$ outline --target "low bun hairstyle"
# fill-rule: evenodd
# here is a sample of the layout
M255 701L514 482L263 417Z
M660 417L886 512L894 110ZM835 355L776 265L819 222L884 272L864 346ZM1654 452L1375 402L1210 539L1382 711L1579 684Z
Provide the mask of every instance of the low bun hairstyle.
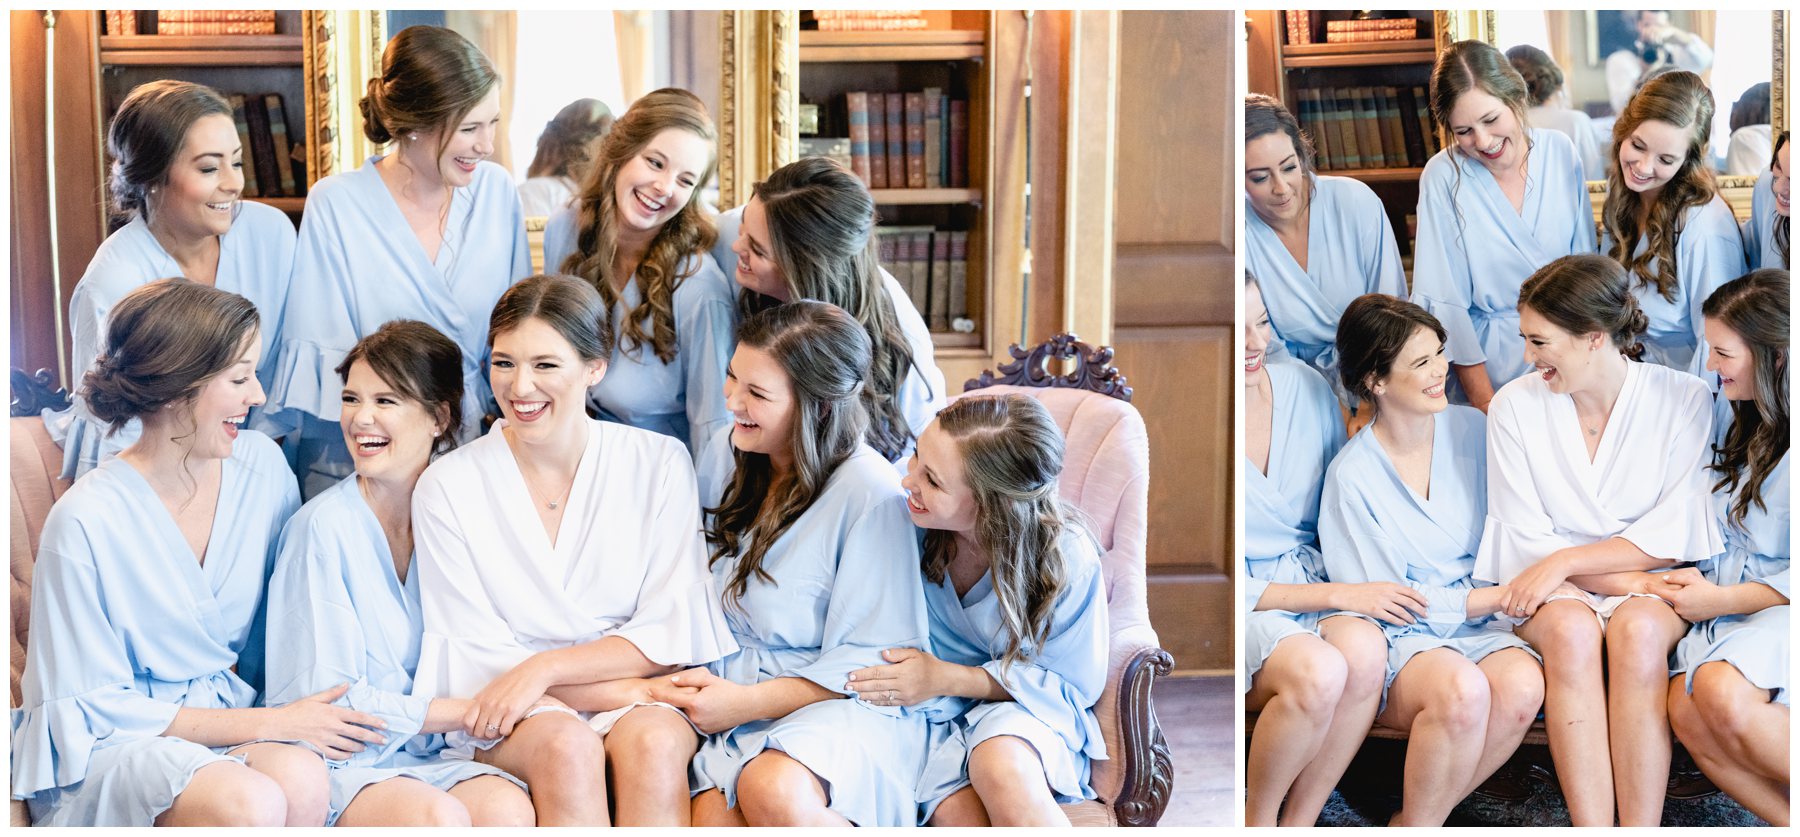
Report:
M1415 332L1423 328L1433 333L1441 343L1447 339L1447 331L1432 314L1414 303L1385 294L1372 293L1359 296L1347 306L1339 321L1335 339L1339 354L1339 375L1345 390L1353 396L1379 410L1373 390L1373 382L1389 375L1398 356Z
M1315 150L1309 137L1305 134L1295 117L1279 100L1264 94L1252 93L1244 97L1244 140L1246 144L1261 137L1279 132L1287 135L1292 142L1303 172L1307 174L1314 174Z
M169 172L185 145L189 131L201 119L214 115L231 116L233 112L228 102L213 89L184 81L158 80L140 85L132 90L113 117L107 136L107 151L112 160L109 180L110 212L117 223L124 223L137 216L147 216L149 189L167 181Z
M1619 263L1610 258L1594 254L1577 254L1558 258L1536 272L1521 286L1518 308L1530 308L1564 331L1576 335L1599 332L1608 335L1621 353L1631 360L1640 360L1645 349L1639 338L1647 331L1649 323L1631 290L1631 277Z
M1552 57L1536 46L1522 44L1508 49L1505 54L1509 62L1522 79L1527 90L1529 104L1533 107L1543 105L1563 87L1565 76Z
M432 455L441 455L457 448L457 432L461 426L464 389L461 351L456 343L432 326L417 320L397 319L389 321L361 340L347 353L335 371L346 383L351 367L358 361L366 362L377 376L398 395L421 405L432 415L448 418L443 431L433 440Z
M109 313L104 352L82 379L80 397L90 414L109 425L109 436L134 419L140 419L169 405L191 399L209 379L228 369L243 356L247 341L255 339L260 320L255 306L242 296L177 277L151 282L128 293Z
M381 75L368 80L366 94L359 102L365 136L374 143L386 144L403 134L416 131L435 132L460 120L498 85L500 78L486 56L464 37L445 27L417 25L400 30L389 42L383 54ZM449 136L442 137L441 146L447 146Z

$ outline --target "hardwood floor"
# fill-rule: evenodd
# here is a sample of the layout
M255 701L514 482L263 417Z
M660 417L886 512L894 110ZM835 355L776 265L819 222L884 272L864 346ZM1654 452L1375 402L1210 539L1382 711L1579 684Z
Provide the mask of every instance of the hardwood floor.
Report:
M1175 772L1172 797L1159 826L1235 826L1236 817L1233 703L1234 677L1227 676L1168 678L1155 684L1155 709L1171 751Z

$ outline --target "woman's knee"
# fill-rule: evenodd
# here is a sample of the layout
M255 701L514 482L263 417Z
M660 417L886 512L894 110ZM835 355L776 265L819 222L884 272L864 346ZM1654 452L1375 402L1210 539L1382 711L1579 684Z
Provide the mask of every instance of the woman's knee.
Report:
M1272 655L1264 670L1275 677L1275 693L1286 698L1298 710L1309 717L1326 718L1334 711L1343 694L1348 674L1348 668L1341 652L1332 645L1315 639L1304 642L1297 639L1279 646L1277 655Z
M279 785L287 805L287 824L292 825L323 825L327 816L329 801L329 772L321 756L295 745L268 743L261 743L245 750L247 764L253 769L269 777Z
M516 726L513 736L516 745L522 745L527 754L525 761L532 766L534 775L529 781L542 781L545 776L591 776L602 771L604 750L600 736L578 718L559 712L548 712L529 719Z
M1490 713L1499 724L1524 726L1532 724L1542 707L1546 693L1542 668L1532 660L1506 666L1495 671L1499 676L1487 676L1490 699ZM1497 654L1515 654L1528 660L1528 655L1522 650L1510 649Z
M463 803L449 794L419 782L420 788L406 795L404 821L409 825L439 827L467 827L473 824L471 815Z
M622 762L632 765L647 766L662 764L686 766L698 749L699 739L692 726L679 714L661 707L638 707L620 719L606 735L604 749L615 763Z
M1466 736L1485 726L1488 718L1490 705L1490 688L1486 677L1472 664L1457 664L1436 687L1431 707L1444 725L1455 732Z
M1327 641L1341 653L1347 670L1344 689L1344 699L1363 699L1379 693L1386 681L1388 650L1386 637L1381 628L1364 619L1340 615L1328 620L1329 626L1326 631Z
M805 814L827 804L823 787L812 771L796 760L779 751L767 750L750 760L741 771L737 784L738 801L747 817L753 817L752 825L770 825L802 821Z
M451 794L463 804L472 825L481 827L492 826L535 826L536 814L529 794L509 780L498 776L485 775L463 781L452 788Z
M1735 666L1726 661L1712 661L1699 666L1694 673L1692 703L1698 720L1703 719L1707 727L1719 737L1732 741L1741 741L1766 732L1753 729L1754 722L1751 701L1762 693L1752 687Z
M978 790L992 787L1019 788L1045 784L1044 771L1041 759L1035 749L1022 739L1009 735L986 739L969 751L968 768L971 781Z
M981 799L972 786L965 786L952 794L941 802L933 812L927 823L934 827L988 827L992 824Z
M1672 640L1672 623L1677 619L1667 605L1651 599L1635 599L1621 606L1609 621L1605 633L1606 652L1612 673L1645 680L1653 679L1660 685L1668 676L1668 657ZM1639 606L1638 601L1651 602Z
M1558 600L1544 604L1530 620L1529 639L1544 658L1547 666L1599 668L1603 636L1600 624L1591 608L1580 602L1569 600Z
M157 818L157 825L180 826L226 826L281 827L287 823L288 802L280 784L267 775L235 762L218 762L201 768L167 811Z

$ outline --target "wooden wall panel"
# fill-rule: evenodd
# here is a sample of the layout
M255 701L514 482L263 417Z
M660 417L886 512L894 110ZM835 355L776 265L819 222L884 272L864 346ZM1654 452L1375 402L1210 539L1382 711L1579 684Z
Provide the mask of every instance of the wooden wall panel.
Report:
M1126 12L1121 15L1118 120L1114 206L1114 345L1148 427L1152 457L1148 564L1151 619L1179 670L1229 672L1233 666L1233 538L1231 353L1234 317L1233 252L1236 202L1234 180L1236 15L1229 12Z
M58 368L58 343L67 346L67 323L57 330L56 303L66 312L68 299L104 235L98 134L97 81L94 75L95 13L86 11L63 11L55 13L55 46L56 182L51 185L46 156L46 31L43 11L10 12L10 155L11 261L9 365L30 371ZM56 193L57 251L60 258L60 295L51 269L51 187Z

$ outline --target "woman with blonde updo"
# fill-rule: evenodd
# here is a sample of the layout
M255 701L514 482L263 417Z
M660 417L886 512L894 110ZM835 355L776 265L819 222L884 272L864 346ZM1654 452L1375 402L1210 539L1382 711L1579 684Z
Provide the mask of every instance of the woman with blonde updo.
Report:
M1603 211L1602 252L1624 265L1632 279L1632 291L1650 324L1644 338L1647 360L1700 375L1716 388L1716 376L1703 370L1706 351L1701 304L1714 289L1744 272L1744 250L1733 212L1716 191L1706 149L1714 111L1713 99L1702 78L1690 71L1660 73L1645 83L1634 95L1615 123L1607 195Z
M579 277L594 286L609 309L617 342L608 361L609 372L589 394L589 403L601 418L668 435L697 451L700 441L729 423L722 392L735 329L734 289L708 253L716 232L695 194L713 177L716 159L715 131L701 101L687 91L667 87L640 97L609 131L576 203L550 217L544 237L546 271Z
M339 425L341 380L333 373L356 342L392 318L420 319L453 339L462 350L465 388L462 425L451 430L464 443L476 437L493 400L484 375L488 315L502 291L531 271L519 197L508 172L489 160L499 122L500 80L486 56L460 35L444 27L412 26L396 34L384 51L381 74L370 79L361 106L364 133L372 143L393 145L358 169L320 179L309 194L290 283L295 304L286 309L269 395L269 412L290 433L285 443L307 498L336 484L354 471Z
M1544 660L1546 720L1555 767L1574 825L1611 825L1616 817L1623 826L1659 824L1671 756L1667 710L1668 657L1688 625L1656 592L1661 571L1718 554L1723 544L1709 507L1704 465L1709 461L1710 394L1697 376L1640 360L1647 323L1622 266L1605 256L1583 255L1558 258L1523 284L1518 303L1527 364L1535 371L1500 388L1488 413L1486 524L1472 574L1476 579L1506 586L1498 611Z

